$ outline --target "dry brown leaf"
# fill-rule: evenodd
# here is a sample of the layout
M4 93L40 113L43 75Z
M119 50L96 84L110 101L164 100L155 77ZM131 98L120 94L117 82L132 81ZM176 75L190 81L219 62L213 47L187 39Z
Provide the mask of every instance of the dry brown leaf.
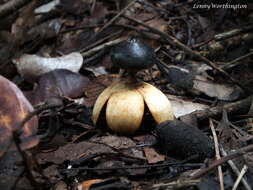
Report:
M82 141L84 142L76 143L69 143L66 145L61 147L55 151L53 153L52 151L48 152L42 152L36 155L39 163L42 164L50 162L57 164L60 164L67 160L71 161L79 159L93 154L97 154L106 152L109 153L113 152L110 148L104 145L90 142L88 142Z
M162 155L156 152L153 148L145 147L144 150L144 152L149 164L154 164L165 160L165 155Z
M88 142L82 141L84 142L76 143L69 143L66 145L61 147L55 151L40 153L37 156L38 161L40 164L44 164L50 162L57 164L60 164L67 160L72 161L95 154L106 153L113 153L114 151L111 147L118 149L124 149L126 150L122 150L126 155L133 156L144 159L144 157L141 151L134 147L136 144L131 139L126 137L110 136L103 136L96 138L92 139Z
M83 90L87 85L89 81L89 79L77 73L75 73L65 69L59 69L52 71L41 76L40 80L39 81L38 88L35 89L34 96L34 100L33 104L38 104L45 101L50 101L51 97L53 99L61 99L61 97L65 97L76 98L82 96L83 96Z
M23 143L24 148L30 148L37 145L38 141L34 141L34 139L30 139L31 136L36 134L38 125L38 121L37 117L34 117L24 125L22 129L18 128L20 123L26 116L28 114L34 110L32 106L25 97L19 88L13 83L4 77L0 76L0 106L1 104L0 111L0 157L5 153L12 142L13 138L12 137L12 132L15 130L22 130L21 136L21 140L24 144Z
M195 80L194 79L193 89L205 94L207 96L216 98L220 100L231 101L233 101L237 99L241 96L242 92L240 88L235 86L230 86L226 84L219 84L211 81L200 76L197 76Z
M136 143L134 141L127 137L123 136L115 136L109 135L111 136L105 136L96 138L91 141L101 142L105 144L120 150L125 154L131 156L133 156L137 158L145 159L145 158L141 150L140 150L136 147Z

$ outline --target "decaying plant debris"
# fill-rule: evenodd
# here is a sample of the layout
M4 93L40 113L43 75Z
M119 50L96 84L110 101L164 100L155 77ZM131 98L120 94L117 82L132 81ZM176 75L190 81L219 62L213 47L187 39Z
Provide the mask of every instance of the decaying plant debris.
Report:
M112 0L108 1L96 0L85 1L51 0L40 1L14 0L0 0L0 79L1 84L0 113L0 189L8 190L15 189L187 189L199 189L250 190L253 186L252 103L253 85L253 4L248 1L218 1L176 0L166 1L132 0L122 1ZM110 59L118 44L124 44L129 37L139 39L152 48L152 55L145 57L154 59L148 66L138 65L142 70L135 74L136 83L155 86L166 100L170 102L176 120L160 122L155 121L147 101L142 102L142 115L138 121L141 125L137 133L133 129L131 136L123 135L104 127L106 120L103 116L95 127L92 113L96 100L103 91L114 84L123 84L129 73L123 72L118 68L128 69L121 63L116 63ZM116 111L112 103L109 108L120 117L125 108L138 103L123 101L129 103ZM109 96L103 103L99 113L105 114ZM173 116L163 112L166 118L173 119ZM130 53L125 60L133 60ZM121 98L129 95L121 92ZM139 61L131 66L135 68ZM146 59L139 59L144 63Z

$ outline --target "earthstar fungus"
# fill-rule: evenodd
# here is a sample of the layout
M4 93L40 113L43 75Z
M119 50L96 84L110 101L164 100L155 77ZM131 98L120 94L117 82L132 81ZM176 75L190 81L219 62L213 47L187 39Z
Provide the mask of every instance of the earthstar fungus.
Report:
M156 62L155 53L153 49L138 39L130 38L128 40L124 41L112 48L111 57L112 62L115 66L125 70L128 72L129 76L121 79L113 83L102 92L96 102L93 109L92 120L95 126L97 125L103 109L105 107L105 116L107 125L112 131L123 134L132 134L139 129L144 118L145 105L151 114L154 121L158 124L166 120L173 120L174 117L171 105L166 96L157 88L145 82L137 81L134 77L139 70L146 69L153 66Z
M132 134L140 128L143 119L144 113L145 104L146 105L154 120L158 124L166 120L172 120L174 117L171 105L169 101L165 95L159 90L153 86L145 82L137 82L135 83L127 79L123 79L112 84L101 93L96 102L93 110L92 119L94 124L96 125L100 116L102 108L106 106L105 110L106 120L107 125L112 131L117 132L123 134Z

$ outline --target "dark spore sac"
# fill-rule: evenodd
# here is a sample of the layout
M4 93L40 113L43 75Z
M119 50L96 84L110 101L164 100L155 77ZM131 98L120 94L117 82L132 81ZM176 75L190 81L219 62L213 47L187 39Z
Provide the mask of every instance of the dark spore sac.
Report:
M195 74L191 72L187 72L187 70L182 69L178 67L170 67L168 70L168 78L171 84L180 89L189 90L191 90L193 87L193 81L195 77Z
M210 138L206 135L200 130L194 127L188 125L181 121L177 120L168 120L158 125L156 131L158 143L164 152L169 156L178 158L183 159L187 159L193 157L195 157L194 161L202 161L206 158L210 158L214 156L214 148L213 143Z
M130 71L138 71L144 69L146 69L152 66L157 62L156 58L155 53L153 48L144 43L138 39L131 37L130 38L114 46L111 51L111 58L112 62L116 67Z

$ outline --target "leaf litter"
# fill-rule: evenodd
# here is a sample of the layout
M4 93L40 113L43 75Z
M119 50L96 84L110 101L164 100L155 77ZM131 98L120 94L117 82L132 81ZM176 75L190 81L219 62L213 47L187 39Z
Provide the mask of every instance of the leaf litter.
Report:
M249 168L240 180L237 189L248 189L253 184L252 173L252 115L249 111L252 103L252 92L251 87L253 82L251 62L252 40L248 36L252 35L252 3L244 1L248 8L235 10L225 9L194 9L194 1L106 1L63 1L35 1L14 9L16 14L0 17L0 74L8 79L1 77L1 107L0 128L1 132L0 171L0 189L47 189L51 188L72 189L170 189L195 187L197 189L215 189L220 186L215 172L216 166L223 165L224 185L225 189L232 189L243 167ZM107 129L105 125L95 127L91 121L92 109L99 94L115 80L120 80L119 69L112 64L110 58L110 45L129 37L134 36L143 40L155 49L159 63L146 71L140 71L136 79L150 83L166 94L172 104L175 117L183 121L183 126L198 128L187 132L187 140L197 138L207 137L213 139L208 123L209 119L214 120L220 146L221 160L204 156L206 160L192 160L189 154L185 160L175 156L180 148L189 146L180 141L178 150L158 145L159 140L150 120L144 124L144 130L132 136L120 136ZM24 126L20 126L27 116L33 117ZM175 135L184 140L184 132ZM169 145L174 137L169 135L171 139L164 139ZM230 156L237 159L225 161ZM8 1L0 1L0 7ZM77 98L84 100L78 103ZM147 113L144 117L151 118ZM205 165L205 161L211 164Z

